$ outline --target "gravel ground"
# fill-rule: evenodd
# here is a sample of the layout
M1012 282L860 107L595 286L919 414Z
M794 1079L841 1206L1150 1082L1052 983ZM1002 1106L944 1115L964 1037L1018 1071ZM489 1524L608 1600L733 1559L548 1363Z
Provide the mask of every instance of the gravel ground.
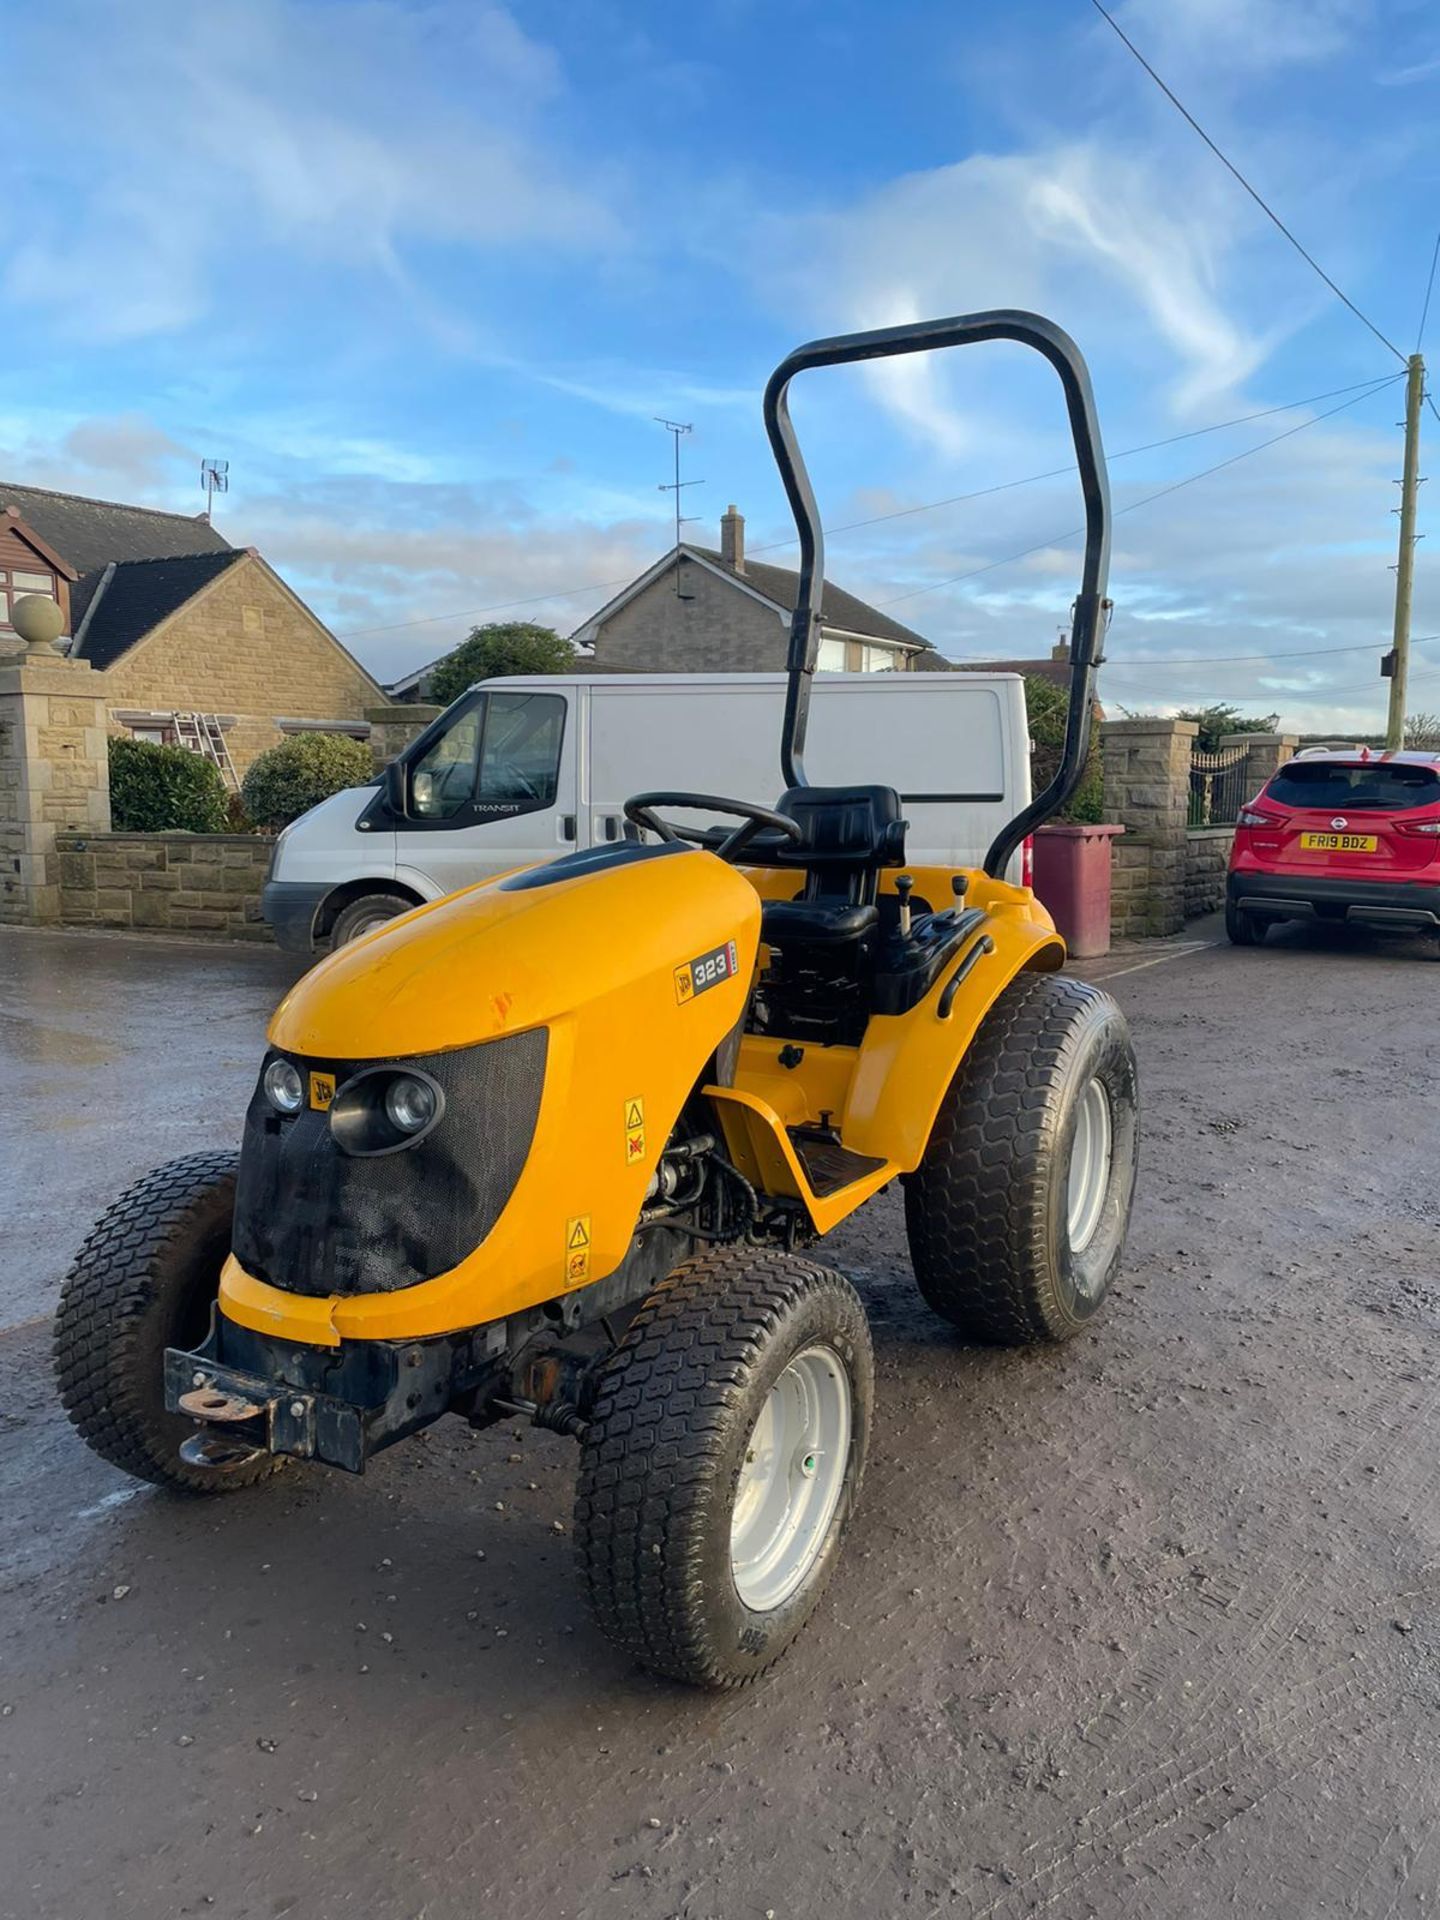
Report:
M1145 1107L1142 1183L1126 1270L1107 1314L1067 1349L1017 1355L966 1350L917 1301L896 1202L886 1196L828 1244L873 1314L879 1362L877 1423L861 1510L842 1567L807 1634L768 1682L737 1697L702 1697L638 1675L592 1631L568 1564L573 1449L554 1435L445 1425L382 1458L361 1481L304 1470L232 1503L184 1504L136 1489L84 1451L53 1406L40 1319L0 1336L0 1860L4 1920L189 1915L436 1920L751 1920L1267 1917L1399 1920L1440 1906L1437 1421L1440 1308L1433 1033L1440 963L1421 942L1335 941L1293 934L1262 950L1151 948L1098 963L1136 1028ZM25 966L46 992L12 994L0 1034L38 1140L3 1122L25 1177L7 1207L15 1301L41 1315L107 1175L234 1136L266 1001L282 984L275 955L228 953L3 933L0 973ZM161 1069L174 1102L160 1125L148 1092Z

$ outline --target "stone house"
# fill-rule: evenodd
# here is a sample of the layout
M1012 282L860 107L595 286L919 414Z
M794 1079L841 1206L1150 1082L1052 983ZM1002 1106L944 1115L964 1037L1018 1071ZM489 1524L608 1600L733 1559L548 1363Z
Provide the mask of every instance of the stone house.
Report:
M746 558L744 519L732 504L721 520L721 548L714 550L681 542L595 613L570 638L589 655L584 670L615 673L664 671L729 672L782 670L786 663L790 624L799 587L796 571ZM825 671L909 670L928 647L922 636L825 579L818 669Z
M205 519L0 483L0 653L6 646L10 600L26 592L51 593L66 615L64 653L105 671L109 729L166 744L180 742L208 752L234 784L258 753L293 732L328 731L368 737L366 710L384 705L382 689L253 548L235 548Z

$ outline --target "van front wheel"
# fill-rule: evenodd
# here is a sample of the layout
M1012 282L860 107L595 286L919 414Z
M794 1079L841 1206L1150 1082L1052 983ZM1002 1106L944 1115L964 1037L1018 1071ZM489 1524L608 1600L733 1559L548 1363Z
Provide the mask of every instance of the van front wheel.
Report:
M1133 1198L1138 1136L1135 1058L1125 1017L1112 998L1095 987L1056 975L1022 975L997 998L945 1095L920 1167L906 1182L906 1228L919 1288L930 1306L971 1340L1002 1346L1059 1340L1075 1334L1099 1309L1119 1265Z
M416 903L389 893L368 893L349 901L336 917L331 930L331 949L335 950L371 932L411 908Z

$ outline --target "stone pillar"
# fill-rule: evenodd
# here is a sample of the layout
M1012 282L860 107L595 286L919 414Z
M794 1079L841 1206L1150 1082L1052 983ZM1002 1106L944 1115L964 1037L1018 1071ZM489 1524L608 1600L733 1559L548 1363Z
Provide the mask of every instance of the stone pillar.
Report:
M107 735L106 676L89 664L34 653L0 658L0 924L54 924L60 920L59 856L54 842L60 832L106 832L110 826Z
M1249 800L1255 796L1281 765L1292 758L1298 746L1298 735L1264 732L1230 734L1220 737L1219 746L1223 750L1244 746L1247 750L1246 757L1244 799Z
M1186 839L1191 752L1199 729L1194 722L1163 718L1105 721L1101 729L1104 770L1104 820L1125 826L1125 835L1115 841L1112 880L1112 931L1117 938L1155 937L1175 933L1185 925Z
M376 771L380 771L446 709L436 705L396 703L382 708L366 709L364 716L371 728L369 742Z

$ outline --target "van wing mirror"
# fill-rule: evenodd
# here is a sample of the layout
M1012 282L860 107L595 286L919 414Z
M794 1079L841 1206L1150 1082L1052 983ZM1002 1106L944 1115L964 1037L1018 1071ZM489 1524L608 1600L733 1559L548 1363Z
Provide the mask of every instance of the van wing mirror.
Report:
M386 764L382 776L382 788L388 809L396 818L403 819L408 818L408 770L402 760L396 759Z

